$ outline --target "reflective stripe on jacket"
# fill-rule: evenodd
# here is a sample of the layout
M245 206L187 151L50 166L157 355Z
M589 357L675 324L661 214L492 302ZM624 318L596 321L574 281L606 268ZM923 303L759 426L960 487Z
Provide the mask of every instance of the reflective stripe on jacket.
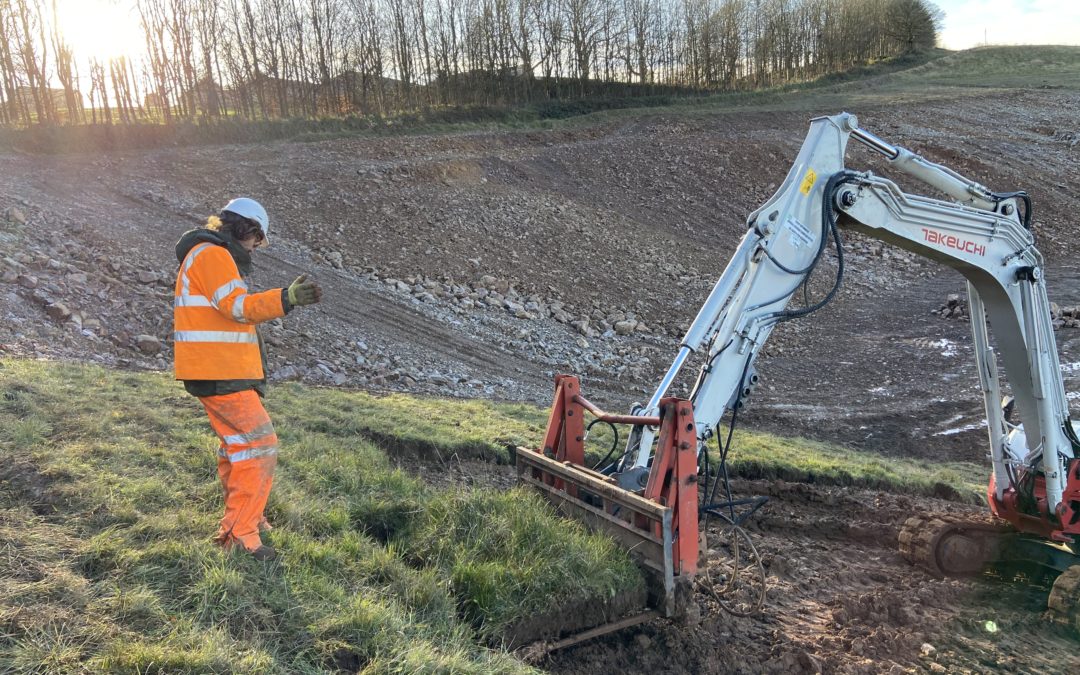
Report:
M249 293L246 285L241 278L235 262L226 248L209 242L203 242L193 247L181 264L175 287L174 307L175 377L181 380L259 380L264 376L255 324L283 316L286 312L283 306L281 288L259 293Z

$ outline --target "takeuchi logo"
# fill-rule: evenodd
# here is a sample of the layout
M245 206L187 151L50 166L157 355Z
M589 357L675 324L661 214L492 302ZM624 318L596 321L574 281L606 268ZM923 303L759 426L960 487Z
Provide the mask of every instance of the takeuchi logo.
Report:
M975 255L984 256L986 251L985 245L980 245L973 241L960 238L954 235L949 235L933 230L926 228L921 228L924 235L924 239L929 243Z

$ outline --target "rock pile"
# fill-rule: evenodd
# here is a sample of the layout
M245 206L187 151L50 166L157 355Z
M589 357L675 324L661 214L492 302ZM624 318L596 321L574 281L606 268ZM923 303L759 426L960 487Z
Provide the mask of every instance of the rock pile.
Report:
M948 294L945 304L930 313L948 319L953 319L963 321L970 321L966 299L963 299L960 294Z
M1062 307L1054 303L1050 303L1051 315L1053 325L1055 329L1066 328L1080 328L1080 306L1068 306Z
M529 321L549 319L572 327L584 337L610 337L614 335L650 334L650 327L632 312L615 309L594 308L590 313L580 312L562 300L538 294L517 291L514 280L484 274L474 281L456 283L449 279L435 279L422 275L407 277L403 280L392 277L385 277L370 269L365 272L367 278L380 282L400 294L410 296L414 302L433 304L449 304L458 313L480 310L503 312L517 319Z
M78 223L54 214L47 214L26 200L5 210L5 220L0 223L0 307L4 320L0 326L0 342L11 344L10 351L35 355L63 356L164 370L167 364L164 344L170 324L166 313L171 301L171 280L133 258L119 254L119 247L89 238Z

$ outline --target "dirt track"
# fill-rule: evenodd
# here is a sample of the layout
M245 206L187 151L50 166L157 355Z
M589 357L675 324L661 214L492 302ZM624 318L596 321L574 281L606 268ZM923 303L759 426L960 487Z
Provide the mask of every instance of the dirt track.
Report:
M657 114L580 128L165 150L100 157L0 157L0 213L16 206L30 223L1 242L0 254L24 261L36 289L11 280L0 285L0 341L7 352L88 358L130 367L165 368L169 355L133 351L132 335L167 336L173 241L232 196L248 193L265 201L274 219L274 245L261 259L257 285L270 288L311 270L327 290L324 306L291 317L274 335L275 368L315 382L547 403L553 372L582 372L586 395L614 411L646 397L742 233L744 217L776 189L803 139L808 118L823 111L674 115ZM755 484L740 489L774 498L754 521L773 584L763 616L746 620L708 612L698 625L681 628L660 622L558 654L545 666L559 673L889 672L890 668L966 672L1078 672L1077 641L1038 620L1046 589L976 581L936 580L909 566L896 552L896 529L913 508L957 509L949 503L807 485ZM986 451L968 324L931 315L950 294L964 291L960 276L858 237L850 237L847 284L835 303L812 318L778 328L757 365L765 380L742 424L785 434L809 436L889 455L980 460ZM1063 305L1080 304L1075 215L1080 209L1080 152L1061 131L1075 132L1080 94L1055 91L995 93L897 107L884 104L854 110L869 130L1001 190L1028 189L1035 199L1038 242L1048 260L1051 299ZM556 301L600 326L614 312L635 314L650 330L625 336L598 330L590 336L550 317L519 318L502 308L472 307L395 288L389 281L420 277L456 285L473 282L489 274L552 307ZM45 318L44 301L61 300L104 326L91 334ZM1080 330L1057 332L1069 391L1080 391ZM460 482L506 481L505 469L475 466L454 474ZM850 167L883 169L878 161L857 148L848 154ZM158 275L158 281L137 282L139 271ZM824 273L812 288L821 293L830 281Z

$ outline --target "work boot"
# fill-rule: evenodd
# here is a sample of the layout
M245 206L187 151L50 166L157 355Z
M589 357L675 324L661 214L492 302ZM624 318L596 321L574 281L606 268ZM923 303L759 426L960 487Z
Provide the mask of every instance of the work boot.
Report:
M258 561L267 561L274 560L277 556L276 549L266 545L262 545L249 553Z
M271 532L274 528L270 524L264 516L259 522L257 526L259 533L267 533Z

